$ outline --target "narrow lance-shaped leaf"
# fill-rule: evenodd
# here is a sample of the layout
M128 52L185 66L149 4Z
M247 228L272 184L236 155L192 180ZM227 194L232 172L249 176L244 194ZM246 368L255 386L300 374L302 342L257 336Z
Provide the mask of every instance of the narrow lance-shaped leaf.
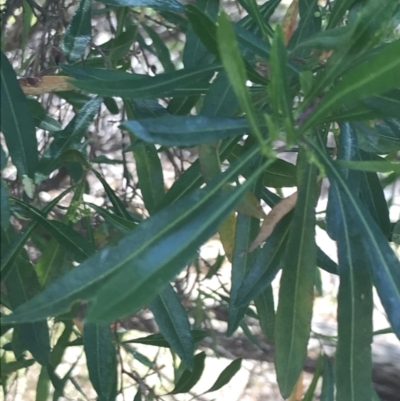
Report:
M115 400L117 389L117 376L116 353L112 340L112 333L109 325L98 325L85 323L83 332L84 348L89 374L89 378L101 401L111 401Z
M164 337L161 333L156 333L158 334L153 334L148 336L126 341L126 343L136 343L160 347L170 348L170 344ZM209 335L205 331L199 330L191 330L191 335L195 344L200 342L205 339Z
M215 56L217 60L221 60L221 56L218 36L217 33L217 24L213 21L205 14L195 6L189 4L185 7L186 11L186 14L198 36L209 52ZM238 52L238 56L241 60L243 67L247 73L248 79L259 84L266 84L267 80L257 72L251 64ZM268 47L256 36L248 32L245 36L249 36L258 43L254 46L259 49L261 47L265 54L268 54ZM236 26L238 34L243 36L243 31L246 32L240 26ZM242 51L246 54L246 49ZM261 46L259 44L261 41ZM232 38L234 38L233 34Z
M158 98L168 96L173 96L175 91L184 91L186 87L189 90L200 81L207 80L212 77L213 73L221 69L221 65L216 64L211 65L196 67L160 74L153 77L149 76L139 77L135 76L106 80L99 85L98 79L80 79L72 81L72 84L79 89L105 96L118 96L128 99ZM117 71L110 71L111 74Z
M269 74L270 82L268 87L275 118L277 121L282 114L284 127L289 141L293 141L294 131L294 122L292 114L291 99L289 91L288 75L286 66L287 64L287 52L283 40L283 35L279 25L275 32L271 50L271 54L269 68Z
M156 0L95 0L107 5L113 6L126 7L147 7L152 8L159 11L168 11L175 12L179 13L183 11L182 6L177 0L162 0L164 1Z
M247 120L243 118L226 118L199 116L176 116L168 115L164 117L150 118L137 120L125 121L121 127L131 132L144 141L169 146L192 146L225 138L232 135L244 134L250 130Z
M6 185L3 179L0 179L0 206L1 210L0 221L0 225L1 229L5 230L8 228L10 221L9 223L10 215L10 208L8 194L8 190Z
M231 362L220 374L215 382L212 386L210 386L212 387L203 394L208 393L219 390L220 389L231 381L231 380L241 368L242 358L238 358Z
M42 226L52 234L57 241L78 260L82 261L90 255L94 253L96 249L94 245L71 227L61 222L53 220L53 221L47 219L39 210L28 204L13 198L14 202L24 209L31 215L33 219L38 221Z
M364 53L374 44L373 38L381 29L385 22L391 19L397 3L389 1L385 3L385 7L381 7L380 3L373 1L368 1L361 6L360 2L358 5L358 11L356 17L349 21L346 26L349 31L349 35L348 39L343 41L336 51L330 56L323 71L318 76L315 83L311 89L306 95L306 104L307 106L333 84L334 80L341 76L351 65L357 55Z
M306 160L307 154L300 152L300 159L298 163L298 198L293 217L285 256L283 260L283 267L280 285L279 298L276 320L276 329L275 334L276 346L275 363L277 375L277 379L281 393L284 398L289 397L299 378L307 352L307 346L310 334L313 300L313 291L315 280L316 252L315 235L315 208L318 196L317 185L317 168Z
M8 276L4 281L10 303L11 308L14 309L28 301L40 291L40 286L32 266L28 258L25 249L22 254L15 260L13 268ZM24 345L38 362L43 365L47 365L50 352L50 345L49 332L46 320L30 323L26 323L18 325L18 334ZM14 234L14 229L10 226L6 232L4 231L1 232L1 250L6 249L9 245Z
M254 299L260 295L269 284L273 281L281 267L281 263L286 247L289 234L290 223L292 218L292 213L282 219L275 228L271 236L259 251L255 260L247 274L241 282L236 301L236 305L241 306L248 305Z
M194 356L194 365L192 371L188 370L185 370L179 380L174 389L170 394L175 394L186 393L190 391L199 380L204 370L206 353L202 352Z
M153 43L152 44L155 50L160 62L163 67L165 72L175 71L175 66L171 60L171 55L168 48L161 37L151 28L145 24L141 24L146 31Z
M26 98L22 91L16 78L15 72L4 53L1 50L1 121L1 130L4 136L10 156L21 177L27 176L33 179L38 163L38 157L36 133L34 124L27 102Z
M78 61L82 56L91 38L91 10L92 0L80 0L65 33L61 47L68 61L71 63Z
M161 332L164 337L170 344L172 349L181 359L187 369L192 370L194 362L194 343L190 329L190 325L186 311L182 305L179 298L171 286L172 285L167 285L165 289L150 303L150 309Z
M335 191L335 196L331 200L335 199L336 205L342 217L342 223L337 237L339 262L339 270L340 282L338 298L338 342L335 362L337 395L338 399L352 401L369 399L371 392L371 374L372 368L371 353L372 331L372 311L373 307L372 294L372 287L367 268L369 262L365 256L365 252L362 242L358 236L351 236L349 228L351 222L347 218L342 199L337 190L336 184L331 184L330 191Z
M239 289L244 277L246 273L253 264L258 252L246 253L248 248L255 236L259 227L259 220L239 213L237 219L235 237L235 245L233 255L231 279L231 286L229 307L228 314L228 324L227 335L230 336L236 331L247 309L247 305L238 307L236 303L237 298L240 294Z
M322 145L313 141L308 142L315 150L318 156L326 167L331 184L336 186L340 196L343 200L344 209L351 220L351 229L356 232L362 239L365 252L368 256L370 262L368 266L372 282L376 288L379 296L387 314L395 334L400 338L400 262L379 228L366 209L360 202L358 197L349 186L346 180L324 151Z
M359 400L370 398L371 390L371 353L372 331L372 287L368 273L367 266L369 262L365 255L362 242L357 229L355 229L350 217L344 207L344 203L336 182L331 182L329 193L327 212L327 231L331 238L337 241L338 251L340 283L338 297L338 345L335 363L336 369L336 382L338 398L346 400ZM359 160L359 151L355 134L348 123L343 123L341 127L341 133L338 148L338 160ZM341 168L341 172L357 194L362 182L362 173Z
M396 55L400 53L400 38L387 45L377 54L370 57L346 73L341 80L322 100L318 105L311 116L301 127L303 133L309 128L328 114L343 105L351 105L356 101L366 98L372 95L378 95L400 86L400 58Z
M276 321L275 304L273 294L272 286L268 285L264 290L254 301L259 319L261 329L268 341L273 342L275 341L275 319Z
M329 29L337 25L344 16L347 10L351 8L351 6L357 1L355 0L336 0L333 5L331 14L328 22L327 29Z
M58 132L55 139L46 150L39 164L39 169L43 179L45 178L62 163L60 159L63 153L68 150L79 144L98 111L103 99L97 97L88 101L79 111L64 129Z
M245 113L252 132L260 143L260 147L264 154L268 153L263 136L259 128L255 111L253 108L246 83L247 78L243 60L239 52L237 45L234 31L227 15L222 13L218 19L219 24L217 33L220 56L226 72L239 102L240 106Z
M321 30L321 14L319 9L317 0L299 0L299 10L300 20L298 25L295 31L288 44L288 49L293 49L300 43L307 39L311 36L317 33ZM302 58L310 56L310 50L305 49L299 51L295 51L290 55L293 57L300 57Z
M83 263L79 268L73 270L52 284L33 300L17 309L14 314L4 318L3 322L12 321L32 321L67 311L75 300L90 300L96 295L96 303L89 307L87 318L94 320L111 320L134 312L142 307L157 295L164 286L191 260L199 246L215 232L220 224L234 207L260 173L271 163L267 161L263 166L256 170L248 180L234 191L230 191L227 198L223 188L259 153L254 147L229 169L218 177L204 189L196 191L159 212L143 222L130 234L120 241L117 246L103 249Z
M7 248L1 256L1 277L3 281L12 268L12 265L16 258L35 228L39 224L38 221L32 221L26 228L26 229L20 232ZM72 186L64 191L52 201L45 207L44 207L42 212L45 217L48 214L62 198L74 188L74 186Z
M335 390L334 381L334 376L332 364L328 357L325 353L323 356L323 371L322 375L323 379L320 400L323 401L334 401L334 388Z

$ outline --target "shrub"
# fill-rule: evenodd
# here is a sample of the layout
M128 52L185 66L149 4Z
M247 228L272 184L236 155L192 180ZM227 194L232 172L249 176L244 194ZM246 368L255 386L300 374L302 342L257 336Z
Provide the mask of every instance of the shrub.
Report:
M399 224L391 223L381 181L394 182L400 170L397 153L400 148L400 41L396 32L399 15L399 2L337 0L321 5L315 0L294 0L280 25L270 19L280 0L270 0L258 6L255 0L240 0L248 15L233 23L216 0L201 0L185 6L176 1L80 0L64 31L61 10L65 2L46 2L43 7L32 0L23 2L23 29L21 49L1 53L1 128L7 153L1 150L1 169L12 163L17 172L16 178L1 180L2 332L11 342L3 345L3 390L7 389L7 377L37 361L43 367L38 382L38 396L47 399L49 382L55 388L54 399L61 396L72 374L60 378L55 371L67 346L83 345L90 379L100 400L112 400L122 391L116 367L136 382L138 393L134 400L155 398L145 379L121 366L120 351L134 352L114 323L149 307L161 333L136 341L169 348L182 361L179 368L174 361L175 385L172 394L189 392L204 370L205 352L195 354L196 344L206 335L204 321L191 322L175 281L188 266L198 266L199 248L218 231L225 252L206 275L198 271L200 281L216 275L224 257L233 263L229 295L222 288L211 295L198 291L195 302L201 307L206 296L212 296L228 312L228 336L236 332L246 313L256 317L266 338L274 344L277 379L282 396L287 399L296 389L308 350L315 288L320 280L320 269L339 276L337 349L334 376L330 359L321 351L321 362L305 398L310 400L320 375L323 379L321 400L340 400L366 400L376 396L371 384L371 359L373 287L380 298L392 330L400 338L400 263L390 243L398 241ZM116 144L121 155L117 161L93 151L97 138L86 133L103 106L120 121L119 128L131 142ZM196 156L167 189L159 155L197 146ZM72 184L48 203L39 197L39 191L57 172L68 176ZM110 187L101 167L110 163L124 165L124 197ZM73 107L74 116L63 129L48 107L50 97L61 99ZM337 244L338 265L315 244L316 225L325 230ZM133 152L138 184L146 212L140 212L131 202L133 176L125 157ZM90 36L100 19L115 21L109 41L97 45ZM143 75L131 66L136 44L156 61ZM94 178L101 183L108 198L105 207L84 200ZM171 42L165 38L167 32L187 35L181 61L171 58ZM215 390L227 383L240 368L240 358L228 366L210 390ZM39 51L30 55L27 45L35 33L31 21L43 34ZM18 11L7 1L3 21L17 25ZM327 209L316 215L316 206L329 182ZM28 65L47 67L45 74L16 79L29 71ZM280 271L279 298L275 307L271 284ZM282 198L283 187L297 187L296 193ZM296 156L294 165L281 157L286 151ZM265 215L261 204L273 209ZM15 361L5 356L13 350Z

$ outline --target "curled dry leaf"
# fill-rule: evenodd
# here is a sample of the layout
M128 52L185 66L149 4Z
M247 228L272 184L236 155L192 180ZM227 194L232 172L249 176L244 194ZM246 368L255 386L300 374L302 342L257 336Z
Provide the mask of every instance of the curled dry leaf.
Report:
M251 252L264 242L265 242L272 233L275 227L280 220L288 213L293 209L296 203L297 199L297 191L291 195L283 199L277 204L273 207L269 214L267 215L262 224L259 233L248 249L248 252Z
M27 95L41 95L45 93L64 91L68 91L74 89L74 88L70 82L71 78L67 76L45 76L41 77L31 77L18 79L23 92Z

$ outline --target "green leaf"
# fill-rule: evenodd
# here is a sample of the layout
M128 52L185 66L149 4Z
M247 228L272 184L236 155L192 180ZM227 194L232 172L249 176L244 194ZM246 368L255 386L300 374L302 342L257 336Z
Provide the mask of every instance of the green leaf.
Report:
M15 203L29 213L31 217L44 227L59 243L79 261L81 261L85 259L96 251L94 244L89 241L71 227L59 221L53 220L48 220L42 212L30 205L16 199L12 199Z
M135 40L137 30L137 26L133 25L128 28L123 32L121 33L113 40L109 55L109 60L119 60L125 57Z
M126 341L126 343L136 343L154 346L161 347L170 348L170 344L164 337L160 332L156 334L152 334L146 337L139 338L132 340ZM191 330L191 335L194 343L196 344L204 340L208 335L205 331L199 330Z
M306 393L303 398L302 401L313 401L314 398L316 394L315 393L316 388L320 377L322 372L322 355L320 355L318 359L316 368L314 373L313 378L308 388Z
M385 236L388 238L390 237L390 224L389 209L385 197L384 191L377 173L361 173L360 193L361 197L375 221L377 222ZM369 160L370 156L362 151L361 156L363 160Z
M147 25L142 23L142 25L152 41L152 45L155 50L159 60L163 67L165 72L175 71L175 67L171 59L171 55L169 50L167 46L158 34L151 28Z
M366 54L370 47L376 43L375 36L380 32L382 27L393 15L396 5L395 1L386 3L386 7L381 7L380 3L371 0L365 2L361 8L358 2L355 18L350 19L347 26L351 33L349 39L344 41L342 45L329 58L323 71L318 76L315 83L312 88L306 96L305 105L309 106L320 95L333 84L334 80L341 76L354 62L358 56ZM368 74L372 69L363 62L365 68ZM377 54L376 50L371 53ZM364 61L369 60L367 56Z
M377 112L382 116L395 118L398 117L398 111L400 108L400 89L396 89L389 92L380 95L365 99L363 102L367 107Z
M382 123L375 123L374 129L370 128L366 123L356 122L351 123L351 127L356 133L360 149L370 153L382 154L392 152L400 149L400 135L396 135L396 129L395 122L393 125L393 120L386 120L384 125Z
M273 293L272 286L268 285L260 295L253 300L255 304L259 320L261 329L267 340L271 342L275 342L275 325L276 315L275 310Z
M249 129L248 122L243 118L226 118L214 117L210 118L205 116L179 116L167 115L159 118L150 118L137 120L125 121L121 127L128 130L144 141L169 146L184 146L188 147L225 138L229 136L248 133Z
M231 380L241 368L242 358L237 358L228 365L220 374L214 384L213 384L209 390L207 390L204 394L219 390L220 389L230 382Z
M114 401L117 394L117 372L116 351L112 341L112 333L109 325L98 325L85 323L83 332L84 348L90 380L98 396L100 401Z
M338 164L342 167L355 170L359 170L369 172L382 172L380 173L389 172L395 172L396 174L400 174L400 163L393 162L387 161L377 161L373 160L365 161L339 160Z
M238 307L236 303L237 299L241 295L240 291L240 287L246 273L253 264L258 252L247 253L247 250L257 234L259 227L259 220L242 214L238 213L236 222L235 243L232 261L231 286L228 316L228 323L227 336L231 336L237 329L247 309L248 304Z
M372 368L371 353L372 331L372 311L373 307L372 294L372 288L366 265L370 264L365 255L365 250L358 236L352 236L347 226L352 223L347 220L345 211L342 203L343 199L338 196L337 201L343 221L341 230L337 238L338 246L340 283L338 297L338 343L335 361L336 371L336 377L337 397L344 400L364 400L369 398L371 394L371 376ZM337 190L333 186L332 190Z
M195 89L194 95L198 93L197 88L202 88L207 85L198 81L207 80L212 77L213 73L221 68L219 65L214 64L208 66L196 67L160 74L153 77L149 76L141 76L140 78L131 74L125 74L132 77L121 79L106 80L99 85L98 79L80 79L72 81L72 84L79 89L104 96L118 96L129 99L136 99L157 98L171 96L175 96L179 94L189 95L194 93L191 88ZM110 71L114 73L117 71Z
M102 102L102 98L95 98L88 101L79 111L64 129L56 134L54 139L48 148L44 153L39 165L40 174L44 177L46 177L62 163L61 157L63 153L70 149L74 149L81 141L97 113Z
M378 95L395 88L400 85L400 58L396 56L400 51L400 40L398 39L383 47L379 53L375 54L347 72L342 79L321 101L317 106L310 118L302 125L302 132L304 132L328 114L343 105L351 105L355 102L373 95Z
M10 208L8 194L8 190L6 185L3 179L0 179L0 208L1 212L0 219L0 225L1 229L6 230L8 227L10 223Z
M347 214L351 219L350 226L362 239L365 252L371 262L368 265L370 276L384 307L395 334L400 338L400 264L399 260L385 238L382 232L360 201L353 188L348 185L348 180L343 176L330 159L321 146L314 142L310 141L309 142L316 152L318 157L323 163L327 170L330 183L335 189L341 199Z
M330 359L325 353L323 356L323 370L322 375L323 379L321 392L320 401L334 401L334 392L335 388L334 383L334 375L332 365Z
M167 340L170 345L172 350L179 356L188 370L192 370L194 362L193 356L194 352L194 342L190 330L190 325L187 313L181 303L179 298L171 286L167 285L165 289L151 302L149 306L162 335Z
M56 120L48 115L46 111L40 103L36 99L32 97L28 97L27 100L33 120L34 120L35 126L50 132L54 132L62 130L61 124Z
M268 37L273 35L273 31L270 25L267 23L268 19L264 18L260 7L255 0L242 0L241 3L257 27L257 30L260 31L262 37L264 42L268 43Z
M26 176L34 179L34 174L37 168L38 158L36 132L33 120L25 97L16 78L16 74L7 58L3 52L1 52L1 113L2 117L0 123L2 132L6 142L9 154L21 177Z
M199 380L204 370L206 354L203 351L194 357L194 363L192 371L186 370L183 372L174 389L170 394L175 394L186 393L190 391L195 385Z
M187 16L191 24L197 35L209 52L215 56L218 60L222 59L217 31L218 29L216 23L213 21L205 14L195 6L188 4L185 8ZM246 59L242 57L237 49L237 55L241 60L241 64L247 73L248 79L256 83L265 85L268 81L258 73L250 63ZM264 49L265 45L263 43L262 47L265 52L268 53L268 51ZM232 38L235 38L234 32L232 32ZM252 36L249 32L246 36ZM256 36L256 43L258 38Z
M272 234L267 240L264 245L259 251L255 260L246 276L241 281L241 283L236 301L236 306L246 306L254 299L258 297L272 282L281 268L281 264L282 258L286 249L287 242L289 235L290 223L292 219L292 214L289 214L280 221L275 228Z
M174 183L166 194L159 206L160 209L174 202L180 198L200 187L204 182L200 166L199 160L196 160ZM220 145L218 154L221 161L224 161L239 139L239 137L233 137L222 141L221 145Z
M248 180L234 191L229 191L229 198L223 189L259 153L254 147L229 169L204 188L190 194L142 222L133 232L120 241L117 246L103 249L84 262L78 269L74 269L48 287L36 298L18 309L14 314L4 318L2 322L13 321L34 321L50 315L56 315L68 310L72 303L78 300L88 300L94 298L94 304L89 306L87 317L89 321L108 321L137 311L157 295L170 280L183 269L187 262L192 259L200 245L211 236L249 188L253 181L270 162L266 163L254 172Z
M287 52L284 43L283 34L279 25L275 32L275 33L271 50L269 68L269 74L270 82L268 86L268 92L270 96L272 107L274 113L275 121L279 121L282 114L283 123L288 141L293 141L294 133L294 122L292 112L292 101L289 90L288 74L286 66L287 64ZM271 131L272 139L278 139L277 134L272 132Z
M161 162L159 158L157 150L154 145L145 143L140 143L132 149L135 158L140 190L142 194L145 205L151 215L156 211L157 206L162 200L165 194L164 185L163 172ZM150 115L161 118L166 109L160 107L158 103L153 101L133 101L124 101L128 118L148 117ZM149 106L149 110L141 106ZM136 136L130 140L136 140ZM154 102L154 110L153 103Z
M318 4L318 0L299 0L299 10L300 20L296 29L290 39L288 45L288 49L294 49L292 56L303 58L310 56L310 51L304 50L305 49L299 51L294 48L296 48L298 44L306 40L311 36L321 31L321 13Z
M328 23L327 28L328 29L333 27L337 25L341 20L344 16L347 10L349 10L356 1L357 0L338 0L334 2Z
M1 255L1 272L2 280L5 279L12 268L13 263L18 256L21 250L30 236L39 223L37 221L33 221L22 231L18 235ZM64 191L47 205L42 211L43 215L46 216L58 203L62 198L74 188L74 186L72 186Z
M392 237L391 239L394 243L399 244L400 244L400 220L393 224Z
M147 7L152 8L158 11L168 11L180 13L183 12L182 5L176 0L95 0L107 5L113 6L126 7Z
M119 216L119 215L112 213L107 210L96 205L91 203L85 203L89 206L95 210L105 221L116 229L122 232L127 233L133 230L137 225L137 223Z
M78 5L67 28L62 42L61 47L68 61L71 63L78 61L82 58L87 45L91 39L91 10L92 0L80 0Z
M263 184L268 187L277 188L289 187L293 187L297 185L296 180L296 166L284 160L280 159L276 159L267 170L264 174Z
M267 23L275 11L281 0L268 0L258 7L261 14L263 20ZM258 34L260 30L259 25L254 19L251 15L248 15L242 19L237 24L249 31Z
M222 13L218 20L219 24L217 32L220 56L226 72L242 109L246 113L246 117L253 133L259 142L263 153L267 153L268 151L264 142L264 137L259 128L255 111L253 108L248 90L246 84L247 77L243 61L238 49L234 31L227 15Z
M139 187L141 191L145 205L151 215L156 209L157 205L162 199L165 193L164 190L164 185L162 168L158 153L154 146L147 144L139 144L134 150L134 154L136 163L136 167L139 181Z
M32 266L29 260L27 253L24 251L16 260L13 268L10 273L4 281L11 309L14 309L23 304L40 292L40 286ZM50 345L49 332L46 319L32 323L25 323L18 326L18 335L26 348L39 363L43 365L47 365L50 352ZM15 234L13 233L14 229L10 226L7 232L3 231L1 234L1 249L4 251L11 242L12 238Z
M317 248L315 242L315 208L318 197L317 184L317 167L306 160L306 154L300 151L300 160L298 164L298 197L290 229L289 237L285 255L282 262L283 263L279 294L279 301L277 310L275 335L276 345L275 363L277 375L277 379L282 396L286 398L290 396L303 368L303 364L307 354L307 346L310 335L315 277L316 256Z
M134 401L142 401L142 393L141 388L139 385L138 390L133 400Z
M134 220L130 213L128 212L123 203L113 190L111 188L106 181L102 176L100 173L93 169L91 170L94 174L99 180L103 186L106 193L110 201L113 206L114 212L117 216L131 222Z
M200 37L199 32L194 29L194 25L191 23L186 34L186 40L183 52L183 61L185 68L192 67L190 66L208 64L213 61L215 56L210 53L199 38L204 35L202 32ZM195 5L203 12L212 18L213 22L216 18L219 10L219 0L197 0Z
M50 380L48 372L47 366L42 366L40 370L39 379L38 377L36 388L36 394L35 401L46 401L49 399L50 387Z
M35 363L35 359L27 359L29 360L24 359L20 359L16 361L12 361L7 363L4 362L3 357L1 360L1 370L2 376L4 375L5 376L17 371L21 369L27 368Z
M48 246L44 250L41 255L39 259L36 263L34 268L38 279L41 286L44 287L60 275L60 272L63 265L66 253L65 249L55 240L53 239L48 242Z
M371 357L372 327L372 312L373 308L372 287L366 266L370 263L366 255L362 241L344 205L345 201L338 188L337 183L331 181L327 211L327 231L331 238L337 241L338 251L340 283L338 297L338 346L335 360L336 370L336 383L338 398L348 400L363 400L369 398L372 390L371 383L372 362ZM354 133L344 124L341 128L341 140L339 144L338 159L351 160L358 157L358 150L354 141ZM361 175L355 172L342 169L342 173L346 176L349 184L355 187Z

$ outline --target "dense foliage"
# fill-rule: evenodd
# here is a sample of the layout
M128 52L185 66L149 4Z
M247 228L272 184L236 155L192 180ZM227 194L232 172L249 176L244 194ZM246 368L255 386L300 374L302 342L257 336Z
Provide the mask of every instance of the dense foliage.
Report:
M393 245L399 242L400 226L389 220L389 211L382 187L395 181L400 171L397 153L400 149L400 41L398 31L400 9L398 1L354 0L293 0L280 24L270 20L281 0L269 0L260 5L254 0L239 0L247 15L233 22L217 0L200 0L184 6L176 0L81 0L69 11L61 12L53 2L22 1L22 14L9 1L4 7L3 30L21 14L24 20L19 50L1 51L1 169L14 165L18 174L1 182L1 247L2 313L2 382L5 393L14 373L37 362L43 367L37 385L37 400L48 400L49 384L54 388L53 400L63 396L65 384L74 377L69 372L62 378L55 371L67 347L81 345L86 355L88 373L99 400L114 400L124 385L117 372L129 377L138 389L135 401L160 397L137 373L122 367L121 351L133 353L155 370L150 360L133 349L115 323L149 307L161 332L135 341L172 349L175 378L170 394L188 393L204 371L205 352L196 352L197 344L207 335L202 319L190 319L174 280L192 266L199 266L199 247L217 232L232 267L230 292L196 293L194 301L199 309L207 296L216 300L228 311L228 336L243 326L246 313L258 319L266 339L274 344L276 375L282 397L289 398L296 388L308 350L315 289L320 281L320 269L339 276L337 349L334 363L323 353L312 383L303 399L311 399L318 379L322 377L321 400L356 401L378 399L371 385L371 359L373 287L377 292L393 332L400 338L400 264ZM131 141L118 144L119 160L91 152L93 139L86 134L100 110L114 114L120 129ZM184 169L168 189L159 155L196 146L196 159ZM65 171L72 184L47 203L39 197L39 188L60 170ZM73 106L74 116L64 128L45 107L50 94ZM146 211L142 214L126 197L133 175L126 163L126 154L133 153L139 189ZM57 40L58 46L29 54L26 44L32 34L33 20L42 23L45 41ZM111 163L124 164L125 195L110 188L101 166ZM337 265L315 244L316 225L337 242ZM91 176L101 182L108 200L102 207L84 200ZM96 45L91 37L97 19L104 16L113 21L110 40ZM139 74L130 61L137 45L156 62ZM215 391L227 383L240 369L240 358L228 366L208 391ZM161 33L170 32L185 39L181 59L172 58L171 45ZM203 281L217 274L225 256L220 256L206 276L198 270L198 280ZM329 181L327 209L316 215L316 205ZM280 273L279 300L275 306L271 283ZM57 21L56 36L47 30L50 17ZM281 198L283 187L298 187L294 194ZM297 156L295 165L281 157L288 152ZM70 198L69 207L62 206L64 197ZM273 209L265 215L262 205Z

